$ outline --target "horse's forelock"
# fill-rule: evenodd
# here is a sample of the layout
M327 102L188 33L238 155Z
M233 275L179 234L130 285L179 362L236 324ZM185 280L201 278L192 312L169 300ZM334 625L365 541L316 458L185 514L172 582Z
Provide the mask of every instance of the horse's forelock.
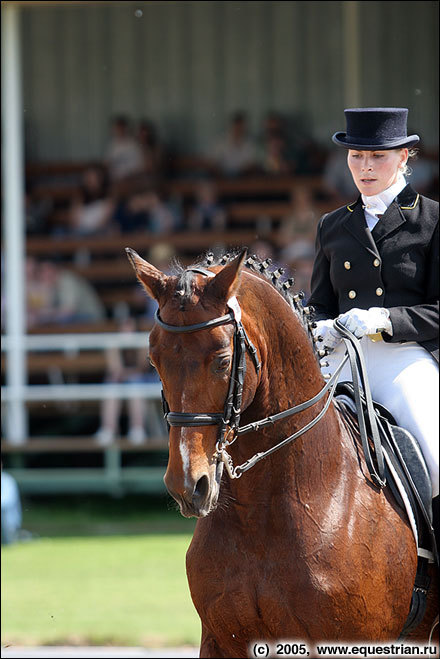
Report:
M184 310L186 306L191 300L192 295L194 291L195 283L195 273L191 271L187 270L183 270L178 276L174 294L177 299L178 299L179 303L180 310Z

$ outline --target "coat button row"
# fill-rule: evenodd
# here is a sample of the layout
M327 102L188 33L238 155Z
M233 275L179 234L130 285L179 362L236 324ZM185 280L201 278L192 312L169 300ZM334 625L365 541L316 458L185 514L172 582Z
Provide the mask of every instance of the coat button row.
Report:
M346 270L350 270L351 268L351 262L349 261L345 261L344 263L344 267ZM380 260L377 258L375 258L373 262L373 266L375 267L379 267L380 265Z
M351 299L353 299L355 298L357 294L355 290L350 290L348 293L348 297ZM384 292L382 288L380 287L378 287L375 292L377 296L382 296Z

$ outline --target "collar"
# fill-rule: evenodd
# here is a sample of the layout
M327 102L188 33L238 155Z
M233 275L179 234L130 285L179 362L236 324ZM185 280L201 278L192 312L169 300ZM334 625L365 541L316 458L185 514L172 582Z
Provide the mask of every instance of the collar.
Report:
M394 200L402 191L407 185L404 175L400 174L396 182L388 188L376 195L368 196L362 194L361 196L364 208L374 214L383 214Z
M402 210L413 209L417 206L419 199L419 194L412 188L410 184L407 184L400 193L395 200L397 204ZM354 201L346 206L347 210L351 213L354 212L355 208L358 204L365 205L360 194L356 201Z

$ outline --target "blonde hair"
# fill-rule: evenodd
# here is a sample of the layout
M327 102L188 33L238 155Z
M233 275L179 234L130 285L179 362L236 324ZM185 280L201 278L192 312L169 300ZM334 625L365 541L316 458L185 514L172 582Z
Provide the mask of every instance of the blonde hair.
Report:
M416 148L412 148L408 150L408 158L405 164L402 165L399 169L403 176L409 176L412 174L412 170L408 163L410 159L410 158L415 159L417 158L419 150Z

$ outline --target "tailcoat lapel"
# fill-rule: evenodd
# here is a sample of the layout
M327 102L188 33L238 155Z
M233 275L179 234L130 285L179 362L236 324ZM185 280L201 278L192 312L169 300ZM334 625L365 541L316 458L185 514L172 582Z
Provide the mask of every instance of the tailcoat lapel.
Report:
M419 195L408 184L390 205L380 220L376 225L371 233L375 243L379 243L381 240L406 222L404 211L414 209L418 203Z
M379 255L375 242L365 220L365 215L362 206L361 198L359 197L358 201L346 207L350 213L344 222L345 229L349 231L363 246L365 248L375 256Z

